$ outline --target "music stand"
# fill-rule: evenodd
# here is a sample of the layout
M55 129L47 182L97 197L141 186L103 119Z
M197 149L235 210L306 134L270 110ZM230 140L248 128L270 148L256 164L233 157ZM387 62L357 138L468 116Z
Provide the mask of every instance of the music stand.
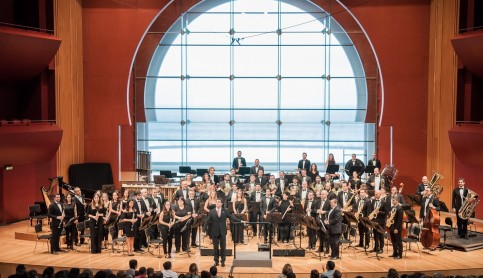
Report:
M293 238L293 244L296 248L296 250L306 250L302 248L301 239L302 241L301 233L302 229L302 225L304 222L304 216L303 214L295 213L290 213L285 215L286 219L291 223L295 224L299 224L299 244L298 248L295 242L295 235Z
M202 227L207 216L206 214L198 214L198 215L193 221L192 228L198 228L198 233L199 247L201 253L201 248L205 248L201 243L201 237Z
M354 171L358 173L358 175L363 172L362 166L358 165L352 165L354 166L350 166L348 176L351 177L353 172L354 172Z
M376 167L377 166L367 165L365 169L365 173L369 174L373 174L374 172L374 170Z
M354 212L350 211L345 211L343 215L347 223L349 223L349 227L350 225L350 223L353 222L358 223L358 221L354 214Z
M101 191L108 194L112 194L114 191L114 186L116 185L112 184L104 184L103 186L102 184L102 189Z
M167 184L168 182L165 176L163 175L153 175L154 183L157 184Z
M199 176L203 176L204 174L209 172L208 169L196 169L196 175Z
M179 166L179 173L182 174L191 174L191 167L189 166Z
M411 207L415 206L413 205L415 204L420 205L420 200L419 196L415 194L415 195L408 194L407 197L408 195L408 197L411 201Z
M159 173L160 171L160 175L164 175L166 177L164 178L170 179L168 178L173 178L172 173L170 170L160 170Z
M365 227L368 229L370 229L369 228L373 230L375 229L373 224L372 221L369 220L368 217L361 217L360 219L360 223ZM364 251L367 256L367 246L364 242ZM374 252L376 253L376 258L379 260L378 252Z
M419 223L418 219L416 218L415 211L411 209L407 210L404 210L405 215L406 213L407 219L405 222L406 224L406 230L408 231L407 236L408 238L409 236L409 224L412 224ZM416 251L411 249L410 245L409 244L409 248L406 249L406 251L409 250L413 252L417 252ZM421 228L422 230L422 227ZM418 236L419 238L419 235Z
M242 176L246 176L250 174L250 167L240 167L238 170L238 174Z
M333 165L328 165L326 169L326 173L333 174L334 174L339 171L339 165L337 164L331 164Z
M249 222L248 221L248 215L245 213L230 213L234 216L243 221ZM238 232L237 226L242 224L235 223L233 226L234 229L237 229ZM237 234L234 234L234 238L237 239ZM243 227L241 232L243 235L243 232L244 228ZM239 244L242 242L238 242ZM232 233L234 232L232 231L231 231ZM233 211L233 208L232 209Z
M270 213L267 213L266 216L265 220L266 222L270 222L269 232L270 234L270 238L272 238L271 233L273 232L271 231L276 231L275 226L275 224L279 224L282 223L282 214L279 212L274 212ZM278 245L278 242L275 240L275 245L279 246Z

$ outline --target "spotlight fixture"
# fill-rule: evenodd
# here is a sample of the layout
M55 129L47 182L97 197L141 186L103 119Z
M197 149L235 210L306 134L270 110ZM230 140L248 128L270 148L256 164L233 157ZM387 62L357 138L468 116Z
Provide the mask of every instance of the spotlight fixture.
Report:
M4 166L4 170L6 171L10 171L14 169L12 168L14 168L12 164L8 164Z

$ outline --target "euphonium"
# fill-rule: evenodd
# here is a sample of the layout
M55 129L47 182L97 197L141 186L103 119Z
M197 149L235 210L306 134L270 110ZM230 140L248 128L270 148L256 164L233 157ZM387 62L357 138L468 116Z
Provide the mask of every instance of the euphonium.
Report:
M464 203L458 212L459 217L463 219L467 219L471 218L474 212L475 208L478 204L480 200L478 199L478 195L474 191L468 190L468 195L465 200Z
M433 195L438 197L443 190L443 187L437 182L440 180L445 178L440 174L435 171L433 171L433 175L430 182L429 183L430 190Z

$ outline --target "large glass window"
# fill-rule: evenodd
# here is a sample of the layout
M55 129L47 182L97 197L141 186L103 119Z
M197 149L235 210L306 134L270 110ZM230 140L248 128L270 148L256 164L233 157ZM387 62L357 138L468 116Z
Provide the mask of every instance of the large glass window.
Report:
M256 0L231 0L227 1L204 1L183 14L171 27L160 42L149 67L145 90L147 123L137 123L138 150L152 151L152 169L177 170L179 165L188 165L198 169L213 166L219 171L228 171L236 151L241 150L250 166L257 157L268 172L282 170L293 171L303 152L307 152L311 161L322 165L329 153L334 153L337 162L343 164L354 152L364 161L366 154L374 151L374 124L364 124L367 104L367 90L364 70L356 50L343 28L325 11L308 1Z

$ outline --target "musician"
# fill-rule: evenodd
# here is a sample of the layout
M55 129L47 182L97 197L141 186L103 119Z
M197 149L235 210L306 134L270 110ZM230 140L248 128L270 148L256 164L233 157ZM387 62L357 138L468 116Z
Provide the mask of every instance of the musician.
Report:
M68 193L65 196L65 202L63 206L64 216L63 222L65 231L66 241L67 248L73 250L74 239L75 235L75 226L73 222L77 217L76 209L76 205L74 201L72 196Z
M124 211L127 207L128 200L130 199L129 193L129 189L124 189L123 196L121 200L121 210Z
M268 180L264 175L264 171L265 170L262 169L258 170L258 174L256 178L256 183L260 184L262 188L266 188L265 187L268 182Z
M185 179L188 186L188 188L196 188L196 184L192 179L192 175L190 174L186 174Z
M282 218L283 222L278 225L278 241L285 242L289 243L290 237L290 231L291 223L287 220L286 216L288 213L292 213L293 207L294 207L293 200L289 200L289 193L285 191L282 195L282 199L278 207L278 211L282 214Z
M245 191L251 194L251 193L255 191L256 183L256 176L252 174L252 175L249 176L249 178L248 182L244 185Z
M362 189L361 188L359 195L360 197L357 203L357 211L355 215L360 214L358 219L359 219L364 216L368 216L370 213L370 203L369 198L367 198L366 190ZM368 227L364 226L359 220L358 224L359 238L359 243L358 247L363 247L366 249L370 248L369 247L370 238L369 231Z
M367 164L369 166L373 166L380 169L381 168L381 164L380 160L377 159L377 154L375 153L372 154L372 159L369 160Z
M396 198L398 199L398 203L401 205L403 205L405 203L404 200L403 195L399 193L397 188L396 186L392 186L391 189L391 194L390 198Z
M304 207L306 216L315 217L316 215L317 208L316 207L316 203L314 199L314 193L315 192L311 191L307 193L307 198L305 201ZM307 232L309 237L307 249L315 249L316 241L316 230L307 227Z
M215 266L219 265L219 260L221 255L221 266L224 267L226 258L226 236L227 232L226 225L226 220L227 218L234 222L240 222L245 223L245 222L231 215L229 211L222 209L222 203L223 203L221 199L217 199L215 208L211 209L208 214L203 227L203 235L205 235L209 224L210 228L211 237L213 241L214 251L214 258Z
M343 217L342 216L341 209L338 205L337 199L331 199L330 202L330 206L331 208L327 214L327 218L324 222L328 227L329 239L329 243L331 251L331 260L339 259L339 239L342 233L342 221Z
M173 233L172 228L175 218L174 212L172 209L170 202L165 202L159 218L160 230L163 242L163 249L165 258L171 258L172 244Z
M109 212L110 202L108 194L105 192L103 192L101 196L102 201L101 199L102 206L106 213L106 217L104 217L103 234L102 248L107 250L107 246L109 234L108 228L107 221L109 218L108 216Z
M191 213L191 217L192 216L194 220L198 215L200 211L200 203L199 198L196 198L194 189L190 189L189 193L189 197L187 200L187 205L190 209ZM191 228L191 247L199 247L196 243L197 233L197 227L193 228Z
M238 172L239 168L242 167L246 167L246 162L245 158L242 157L242 152L240 151L237 152L237 157L234 158L232 164L232 168L237 170L235 171Z
M207 200L205 199L209 198L209 191L215 190L214 189L214 183L212 182L210 177L208 173L205 173L202 178L202 180L198 185L196 190L202 200Z
M164 201L164 197L162 193L160 193L160 189L158 188L154 188L152 192L153 207L154 209L155 215L159 214L163 208ZM194 191L194 188L190 188L190 190L193 189Z
M362 183L360 178L357 172L355 171L354 171L349 179L350 188L354 190L357 190L361 188Z
M430 208L434 208L436 211L440 211L439 205L439 201L437 197L433 196L431 192L429 187L426 187L424 191L423 197L421 202L420 215L419 213L420 219L422 222L427 215L428 215Z
M259 159L255 159L254 166L250 167L250 174L254 174L256 175L258 174L260 170L264 170L264 167L260 165L259 164Z
M316 190L314 191L319 192L324 189L325 184L322 181L322 179L320 175L317 175L314 180L315 180L314 184L311 186Z
M325 168L327 171L328 166L331 165L335 165L337 164L332 153L329 153L329 155L326 161L325 162ZM329 174L332 179L338 179L340 176L340 174L338 173L326 173Z
M219 187L221 191L226 192L230 191L231 189L232 184L231 182L231 178L230 174L226 173L225 175L224 173L223 181L221 181L218 185L218 189Z
M381 183L383 179L383 177L381 176L379 168L375 167L377 168L374 168L374 173L370 175L369 179L367 181L366 185L371 187L369 188L376 190L380 190L381 188ZM370 161L372 161L371 159Z
M175 199L177 200L181 198L185 199L188 198L189 191L188 189L188 185L186 181L184 180L182 181L181 182L181 188L176 191L175 194ZM205 173L204 177L209 174Z
M317 233L319 240L319 247L318 252L324 252L324 248L326 250L325 253L328 253L329 249L328 242L328 235L325 231L324 227L320 226L324 225L324 220L328 217L326 217L331 208L330 204L330 200L328 197L328 193L325 189L320 192L320 199L316 202L315 206L317 218L318 219L317 223L319 226Z
M74 187L74 193L75 195L73 200L74 200L76 207L77 214L78 218L77 221L81 223L85 221L86 219L85 220L86 205L85 200L80 188L78 187ZM72 225L74 226L74 240L76 245L78 246L82 244L84 244L84 238L81 238L79 244L78 241L78 233L79 231L77 231L76 225ZM80 231L80 235L84 235L84 230L83 230L81 231Z
M233 212L237 214L245 214L247 211L247 201L241 189L240 189L236 191L236 194L235 198L232 198L232 204ZM232 233L232 239L234 243L244 243L244 233L243 225L234 225L232 222L230 226Z
M230 171L230 183L231 185L236 184L238 186L240 184L240 180L238 176L235 174L237 173L237 169L236 168L232 168Z
M392 202L390 196L388 196L388 195L385 188L381 188L380 190L381 194L380 198L386 205L386 211L389 212L392 206Z
M271 191L268 187L265 191L265 195L261 200L261 214L264 220L266 222L267 214L273 212L276 208L276 204L275 200L276 199L271 196ZM268 240L269 232L271 236L273 232L273 230L272 225L269 225L265 224L264 226L263 224L264 230L264 243L268 243Z
M422 198L424 194L425 188L425 187L429 186L429 184L427 176L423 176L422 179L421 183L419 184L418 185L416 193L416 195L420 196Z
M225 208L229 210L232 208L233 208L233 202L236 200L237 196L238 189L237 184L233 184L231 190L226 194L225 203ZM239 189L244 193L242 188Z
M250 222L259 222L260 220L261 213L260 211L262 196L261 188L260 184L256 184L255 189L255 191L251 193L250 197L250 201L251 207L249 208L250 210ZM257 224L253 223L252 224L253 234L254 238L257 234Z
M62 230L62 224L64 217L64 211L60 202L60 194L55 194L54 198L54 202L51 203L48 209L48 216L51 220L50 222L50 226L52 234L52 237L50 241L51 248L50 249L51 254L57 255L61 251L59 243Z
M285 178L285 173L282 171L280 171L279 174L279 178L276 178L275 183L276 181L277 186L277 190L274 194L282 198L282 194L287 190L284 189L288 188L289 183L287 178Z
M90 234L91 248L91 253L95 254L96 253L101 253L104 228L104 216L106 212L99 194L95 194L90 205L87 208L87 215L90 220L89 223Z
M208 212L215 207L217 198L217 194L216 191L212 190L209 194L210 194L208 199L205 202L204 206L204 210L206 213Z
M399 204L397 198L392 198L392 207L390 212L391 216L394 214L394 222L390 226L390 231L391 241L393 245L393 254L388 257L394 257L394 259L401 259L403 250L402 247L402 235L401 237L402 232L403 216L403 210Z
M338 192L332 187L332 183L330 182L325 183L325 184L323 189L328 192L327 198L330 200L338 197Z
M270 189L272 197L273 196L274 196L277 191L278 187L276 183L275 175L271 174L268 183L266 184L264 189Z
M347 176L351 176L350 169L351 166L361 166L360 171L357 172L358 176L362 176L362 175L364 172L365 166L363 162L359 159L357 159L356 154L352 154L352 156L351 160L347 161L344 168Z
M315 181L316 177L319 176L319 172L317 168L317 164L313 163L312 163L310 167L310 169L311 170L307 171L307 175L310 177L311 181Z
M107 221L106 226L109 227L107 231L111 233L112 239L116 239L118 236L118 229L117 224L119 217L120 219L121 211L121 203L119 199L119 193L118 191L114 191L112 195L112 201L109 202L108 210L108 214L106 217Z
M462 219L459 215L459 211L468 196L468 190L465 186L465 179L463 178L459 178L458 181L458 187L453 190L452 195L452 209L455 214L456 214L458 231L458 236L461 238L467 238L467 233L468 219Z
M300 172L303 169L305 169L307 173L310 170L311 164L310 160L307 159L307 153L304 152L302 155L302 160L299 160L298 165L297 167Z
M213 167L209 167L209 173L210 179L214 185L218 184L219 183L219 179L218 175L215 175L215 168Z
M174 216L177 221L177 223L174 228L175 244L175 249L176 247L175 253L180 253L180 246L184 252L189 252L189 239L190 229L185 225L189 225L188 221L191 217L191 209L186 203L185 198L179 198L177 201L177 205L174 210L175 214Z
M139 224L138 221L138 212L136 209L135 204L137 201L133 198L129 198L126 204L126 207L121 214L120 221L118 222L122 223L124 234L126 237L127 250L129 256L133 256L135 238L138 233Z
M370 204L371 212L372 214L375 210L379 210L375 215L375 216L372 220L379 224L381 227L385 227L386 221L386 213L387 213L385 201L381 200L381 193L380 189L375 191L374 199L372 199ZM374 238L374 249L371 251L377 252L381 254L383 253L384 245L384 234L379 232L375 229L373 230Z
M342 206L342 210L352 211L352 207L355 203L354 197L353 199L352 197L353 193L349 191L349 187L346 181L342 181L341 184L342 189L338 194L337 199L337 203L341 205ZM350 223L346 221L348 220L345 218L343 218L343 223L349 226L350 226ZM344 234L344 238L348 239L348 232L347 230Z
M312 191L309 187L308 189L308 183L307 181L303 181L301 187L298 192L298 198L303 202L307 199L308 195L309 192L313 192Z
M148 209L149 209L145 202L142 200L142 196L141 192L134 192L135 199L134 202L135 209L137 213L137 221L136 225L138 228L141 227L145 217L149 217L151 214ZM145 233L143 233L138 229L136 229L136 235L134 238L134 251L137 252L143 252L142 247L147 247L147 243Z

